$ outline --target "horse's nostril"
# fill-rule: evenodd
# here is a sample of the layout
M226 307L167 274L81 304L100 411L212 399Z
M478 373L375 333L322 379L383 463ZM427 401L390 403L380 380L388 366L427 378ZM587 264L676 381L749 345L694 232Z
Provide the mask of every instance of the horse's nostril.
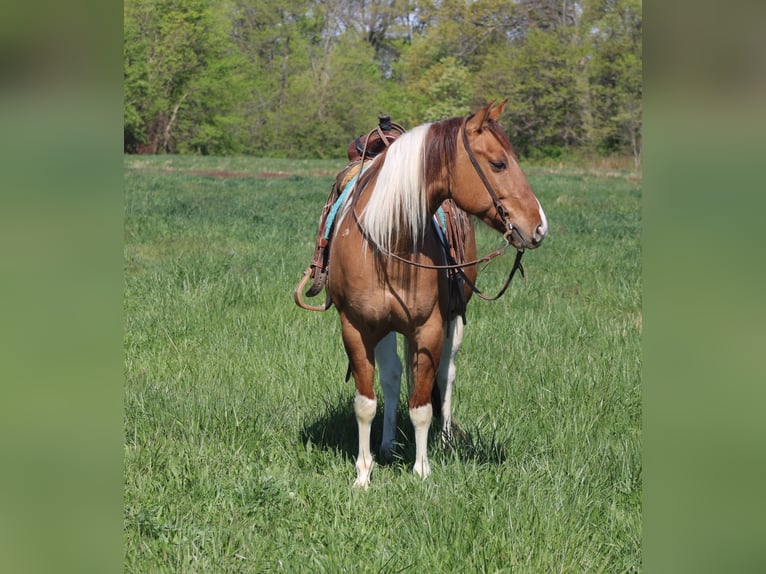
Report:
M535 230L534 235L534 240L536 243L540 243L545 238L546 232L547 231L543 224L539 224Z

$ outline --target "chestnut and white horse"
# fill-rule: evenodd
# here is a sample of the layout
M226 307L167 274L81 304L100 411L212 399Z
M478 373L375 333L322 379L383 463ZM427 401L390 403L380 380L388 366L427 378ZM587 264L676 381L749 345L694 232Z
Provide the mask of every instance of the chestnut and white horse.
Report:
M390 459L394 440L402 365L396 353L396 332L404 334L412 383L409 395L409 415L415 431L416 455L413 471L423 479L431 473L427 453L427 437L433 414L431 396L435 380L441 390L443 432L451 432L451 394L455 376L455 358L463 338L463 321L449 315L449 288L446 270L437 268L446 263L444 253L430 219L445 199L451 199L459 207L501 233L518 250L538 248L548 232L545 214L520 168L510 142L497 121L506 102L494 107L492 103L467 118L458 117L416 127L401 136L373 160L359 180L354 194L339 211L330 246L327 291L340 316L343 340L356 388L355 407L359 442L355 486L368 488L373 466L370 444L370 431L377 404L373 386L375 365L377 361L384 398L384 419L380 456ZM472 230L469 244L475 255Z

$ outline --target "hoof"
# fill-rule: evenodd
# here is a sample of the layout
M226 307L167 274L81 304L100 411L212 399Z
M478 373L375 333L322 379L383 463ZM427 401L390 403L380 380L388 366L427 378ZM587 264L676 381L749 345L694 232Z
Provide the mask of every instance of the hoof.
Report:
M427 460L420 463L420 464L416 463L413 468L413 473L418 476L424 481L431 473L430 466Z
M357 476L355 481L353 485L354 488L362 488L367 491L369 485L374 464L371 460L367 466L358 462L356 466L357 472Z

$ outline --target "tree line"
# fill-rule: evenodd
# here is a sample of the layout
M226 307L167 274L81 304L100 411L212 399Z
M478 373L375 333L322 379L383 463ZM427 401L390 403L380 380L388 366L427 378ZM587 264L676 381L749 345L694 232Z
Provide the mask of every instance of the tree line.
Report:
M256 156L342 158L350 139L374 127L381 112L407 127L466 113L490 100L509 98L502 122L519 154L528 157L556 157L572 149L594 153L631 155L638 166L641 154L642 102L642 17L640 0L172 0L124 0L124 150L129 153L247 154Z

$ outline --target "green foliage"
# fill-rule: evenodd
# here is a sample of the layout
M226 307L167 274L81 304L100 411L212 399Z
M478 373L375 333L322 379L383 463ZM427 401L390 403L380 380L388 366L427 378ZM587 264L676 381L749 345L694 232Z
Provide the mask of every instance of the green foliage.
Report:
M229 129L232 123L225 120L232 110L232 105L240 93L237 71L241 60L228 52L230 22L220 11L224 0L212 4L204 0L127 0L125 4L125 37L124 41L126 114L125 135L126 146L133 151L143 150L150 152L196 151L200 152L231 151L231 144L225 141L235 138ZM139 115L143 122L136 121Z
M379 2L373 0L320 2L309 0L126 0L124 25L125 151L149 153L246 154L278 157L342 157L350 139L374 126L378 113L386 112L406 127L470 112L491 99L510 98L504 123L521 155L540 157L561 148L629 154L640 164L642 75L640 0L597 0L563 3L546 0L522 0L509 4L500 0Z
M601 150L628 149L637 161L640 157L642 117L641 0L599 0L590 6L595 31L590 39L591 57L588 70L590 78L593 124L593 138Z
M415 89L421 93L426 104L421 113L424 121L436 121L441 119L465 114L470 105L471 94L469 90L470 71L453 57L447 57L428 69L414 85Z
M525 255L526 281L515 283L499 302L471 301L454 396L455 416L470 437L443 448L434 435L429 447L433 474L425 483L412 476L413 434L403 400L394 464L375 467L369 492L352 491L357 430L353 410L353 384L344 382L346 361L336 312L312 313L295 307L290 294L312 254L317 218L340 161L157 156L126 159L125 235L124 564L125 572L393 572L417 569L433 572L635 572L641 570L641 324L641 183L617 175L529 170L529 179L550 220L550 235L541 248ZM501 284L511 262L501 257L480 274L480 286L490 291ZM479 224L476 237L482 254L497 248L499 234ZM371 429L374 450L381 437L381 408Z
M379 98L380 72L374 58L374 48L352 32L343 35L329 51L315 58L316 63L303 76L305 93L294 102L295 127L286 135L293 138L297 133L304 143L295 153L299 155L322 158L343 157L350 139L374 126L377 111L380 110Z
M538 154L545 149L553 149L565 146L577 146L584 143L584 104L586 87L581 80L582 72L580 62L584 53L576 43L574 34L568 30L552 31L531 30L520 45L500 47L488 55L479 78L484 90L499 97L503 95L510 97L503 120L513 144L522 155Z

